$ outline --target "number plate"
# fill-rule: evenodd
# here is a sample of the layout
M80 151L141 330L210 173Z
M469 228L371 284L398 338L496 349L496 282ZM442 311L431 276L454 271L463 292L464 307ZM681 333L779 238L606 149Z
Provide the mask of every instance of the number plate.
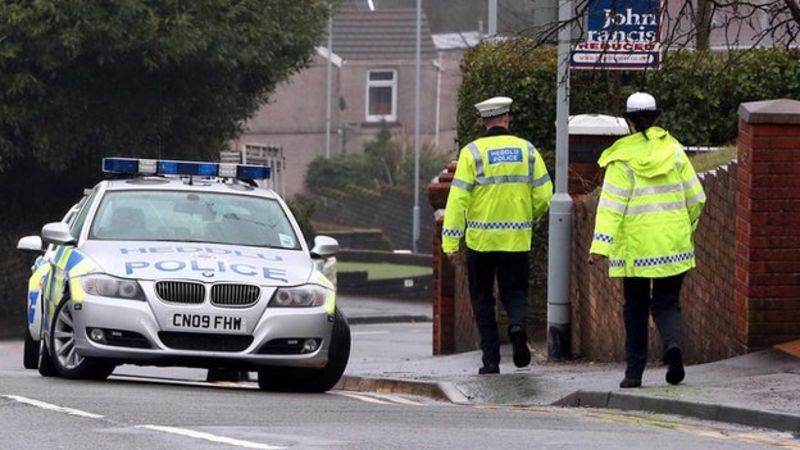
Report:
M179 313L174 313L169 317L168 328L175 329L205 330L214 331L240 332L246 329L245 319L241 317L211 314Z

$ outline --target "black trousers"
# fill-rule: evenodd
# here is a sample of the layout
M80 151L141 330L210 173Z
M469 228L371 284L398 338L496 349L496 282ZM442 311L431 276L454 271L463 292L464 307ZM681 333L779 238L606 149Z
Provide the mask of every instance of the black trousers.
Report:
M508 315L509 326L518 325L525 328L527 305L529 258L528 252L479 252L467 249L467 262L469 286L472 307L481 340L483 365L495 365L500 363L499 338L495 314L495 302L493 291L495 276L497 279L501 301Z
M681 327L680 306L679 302L680 292L685 273L665 278L624 278L623 282L625 302L623 309L626 335L625 343L626 361L627 366L625 375L630 378L641 379L647 361L648 339L648 321L651 308L654 321L662 340L664 351L674 347L680 347Z

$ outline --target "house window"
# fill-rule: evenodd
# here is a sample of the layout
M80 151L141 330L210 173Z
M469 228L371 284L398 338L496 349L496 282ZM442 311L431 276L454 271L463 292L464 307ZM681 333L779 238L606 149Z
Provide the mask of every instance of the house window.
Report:
M366 120L369 122L376 122L383 121L392 122L396 121L397 78L395 70L370 70L367 77L366 112Z

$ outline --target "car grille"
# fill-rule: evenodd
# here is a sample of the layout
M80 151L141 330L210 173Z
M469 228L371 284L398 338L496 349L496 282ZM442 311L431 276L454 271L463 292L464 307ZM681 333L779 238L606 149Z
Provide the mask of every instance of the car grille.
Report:
M175 349L201 351L237 352L245 350L253 341L253 336L214 334L177 332L165 332L163 331L158 333L160 340L168 347Z
M160 281L155 284L157 295L162 299L169 302L193 304L199 304L204 302L205 294L205 287L199 283L171 281Z
M218 306L233 307L238 307L249 306L257 302L260 296L261 290L258 286L239 284L214 284L211 289L211 303Z

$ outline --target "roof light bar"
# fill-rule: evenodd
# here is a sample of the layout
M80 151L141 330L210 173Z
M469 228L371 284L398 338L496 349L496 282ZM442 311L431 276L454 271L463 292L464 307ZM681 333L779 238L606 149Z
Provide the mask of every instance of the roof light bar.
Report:
M271 170L268 166L241 164L225 164L206 162L143 159L111 157L102 159L102 169L104 173L138 175L168 175L218 177L236 178L243 180L252 180L269 179L271 175Z

